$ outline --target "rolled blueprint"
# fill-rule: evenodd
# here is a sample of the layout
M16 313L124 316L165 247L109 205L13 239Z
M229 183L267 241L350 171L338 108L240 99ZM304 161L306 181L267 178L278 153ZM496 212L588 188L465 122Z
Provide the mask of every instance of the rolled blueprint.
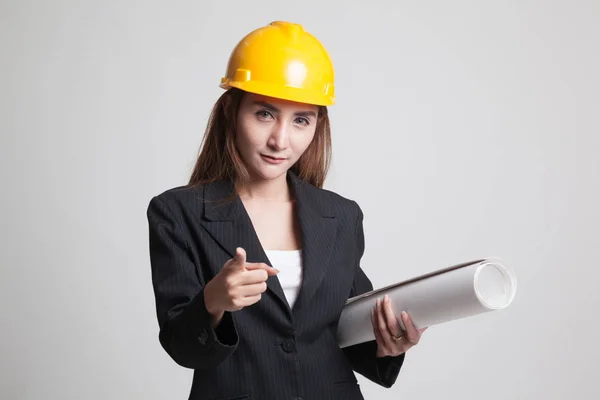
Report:
M481 259L442 269L379 289L348 299L339 319L337 339L341 348L375 339L370 314L378 299L387 294L390 298L392 307L402 328L403 324L399 316L402 311L407 311L418 329L505 308L512 302L516 292L517 280L513 270L497 259Z

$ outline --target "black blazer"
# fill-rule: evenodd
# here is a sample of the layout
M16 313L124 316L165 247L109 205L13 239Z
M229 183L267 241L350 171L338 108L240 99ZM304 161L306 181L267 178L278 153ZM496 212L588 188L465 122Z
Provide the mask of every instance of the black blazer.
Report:
M250 219L239 197L227 203L216 201L232 195L233 185L228 181L190 187L179 187L168 190L151 199L147 211L152 279L160 331L159 336L160 343L173 360L180 365L195 370L189 399L224 400L244 399L275 400L363 399L354 371L383 387L394 385L405 356L377 358L375 341L340 349L335 338L339 316L347 298L372 290L372 284L359 265L364 250L363 215L357 203L332 192L314 187L288 172L288 180L295 194L302 235L303 281L295 306L290 309L277 277L268 277L267 290L256 304L233 313L226 313L216 331L211 328L204 302L203 289L206 283L217 274L227 260L234 256L236 246L246 249L248 262L262 262L271 265L259 241Z

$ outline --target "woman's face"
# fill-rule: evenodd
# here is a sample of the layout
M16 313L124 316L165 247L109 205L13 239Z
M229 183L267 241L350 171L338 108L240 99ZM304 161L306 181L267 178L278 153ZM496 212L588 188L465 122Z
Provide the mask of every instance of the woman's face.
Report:
M315 135L318 113L318 106L293 102L250 93L246 93L240 105L237 123L236 145L246 166L252 178L260 180L271 180L279 177L292 167L308 147Z

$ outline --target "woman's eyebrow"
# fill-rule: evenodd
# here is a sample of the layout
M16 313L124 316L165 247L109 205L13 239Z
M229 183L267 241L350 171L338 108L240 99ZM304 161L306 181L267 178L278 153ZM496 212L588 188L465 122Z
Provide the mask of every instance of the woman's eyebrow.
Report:
M253 102L254 105L260 106L265 108L271 111L276 113L280 113L280 109L269 103L262 101L258 101L258 100ZM317 114L313 111L297 111L299 112L293 113L297 116L307 116L305 117L311 116L316 118Z
M279 113L280 111L278 108L269 103L262 101L254 101L253 104L259 106L266 108L276 113Z
M294 113L296 114L294 115L298 116L304 116L306 117L311 116L315 118L316 118L317 115L316 114L314 111L302 111Z

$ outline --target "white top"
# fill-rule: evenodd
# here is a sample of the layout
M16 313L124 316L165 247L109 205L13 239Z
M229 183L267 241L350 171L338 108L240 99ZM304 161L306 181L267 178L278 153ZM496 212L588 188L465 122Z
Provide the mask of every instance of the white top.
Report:
M270 261L273 267L280 271L277 275L279 281L282 287L290 308L293 308L295 302L302 282L302 250L265 250L266 254Z

